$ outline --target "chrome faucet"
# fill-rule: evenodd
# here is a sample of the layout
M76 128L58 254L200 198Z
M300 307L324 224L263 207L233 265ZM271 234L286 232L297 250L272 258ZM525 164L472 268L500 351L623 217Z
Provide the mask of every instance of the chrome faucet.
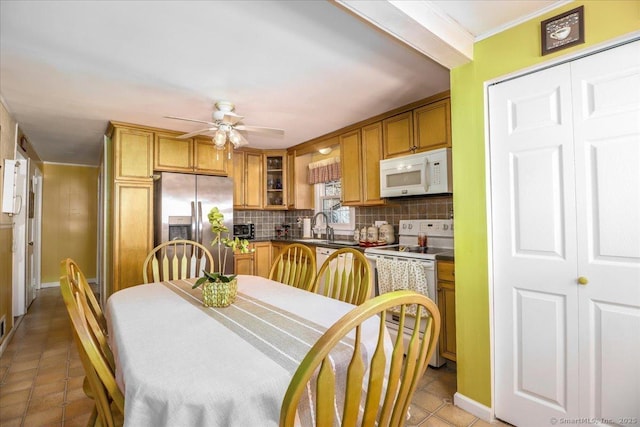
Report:
M324 216L325 220L326 228L325 230L326 238L329 242L334 240L334 232L333 228L329 226L329 219L327 215L323 212L321 211L317 213L313 216L311 228L315 230L317 218L320 215Z

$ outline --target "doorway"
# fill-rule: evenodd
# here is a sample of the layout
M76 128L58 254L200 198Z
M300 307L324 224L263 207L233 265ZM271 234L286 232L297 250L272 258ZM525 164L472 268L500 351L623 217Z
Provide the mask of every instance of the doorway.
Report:
M13 293L13 317L25 315L27 306L26 284L27 276L27 253L26 249L27 237L27 211L26 207L27 203L29 159L25 157L17 150L15 158L16 159L15 202L17 211L13 216L13 277L12 283Z

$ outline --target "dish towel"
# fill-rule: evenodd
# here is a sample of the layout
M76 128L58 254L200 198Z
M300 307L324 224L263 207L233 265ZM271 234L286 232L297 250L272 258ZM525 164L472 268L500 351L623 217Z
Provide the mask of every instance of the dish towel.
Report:
M383 259L376 259L376 267L378 274L378 285L380 295L397 290L410 290L415 291L429 297L428 284L426 275L423 268L418 262L412 261L403 261L395 259ZM415 305L410 307L409 313L415 314Z

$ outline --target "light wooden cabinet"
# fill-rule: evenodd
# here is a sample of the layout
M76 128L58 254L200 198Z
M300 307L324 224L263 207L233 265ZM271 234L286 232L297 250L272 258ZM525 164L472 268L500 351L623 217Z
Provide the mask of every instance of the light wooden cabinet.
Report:
M112 233L108 236L110 252L107 256L106 272L105 277L112 277L110 290L114 292L121 289L142 283L142 263L153 246L153 132L112 123L108 132L112 139L107 148L108 153L106 166L109 170L107 176L113 177L107 186L109 204L105 225Z
M410 154L445 147L451 147L450 99L446 98L388 118L383 120L383 158L387 158Z
M113 271L114 291L143 283L142 266L147 255L153 247L153 183L120 182L116 181L114 187L113 222Z
M455 266L453 261L437 261L438 285L438 306L441 316L441 332L439 340L441 356L450 360L456 361L456 347L455 296Z
M359 204L362 198L361 192L362 188L361 165L362 165L361 152L361 145L360 130L358 129L344 134L340 136L340 150L341 162L344 172L342 175L342 203L346 205L351 204ZM347 168L356 172L346 173Z
M217 150L211 141L211 138L206 138L196 137L194 140L194 161L193 159L195 173L226 176L229 174L230 143L226 145L224 150Z
M287 204L289 209L314 209L314 201L313 186L308 183L308 166L313 155L308 154L297 156L295 151L287 152Z
M269 150L264 152L264 163L263 167L264 171L264 209L287 209L287 187L286 183L287 175L287 156L285 151L273 151Z
M255 275L268 278L272 262L272 257L271 253L272 249L272 245L270 241L266 241L264 242L255 242L249 244L249 249L253 251L251 252L243 254L238 252L234 253L234 274L240 274Z
M228 144L224 150L217 150L211 142L210 138L177 139L178 134L155 132L154 155L154 169L158 171L163 171L193 173L212 175L228 175L227 163L228 157Z
M242 253L234 253L234 274L250 275L254 275L254 254L252 253L240 254Z
M264 242L258 242L254 243L254 274L268 279L272 263L271 262L272 258L271 253L271 242L268 241Z
M235 151L233 155L234 206L235 209L263 209L263 156L261 152L253 151Z
M408 111L383 120L382 122L383 128L384 148L384 156L385 158L409 154L415 152L415 147L413 135L413 116L412 111Z
M450 99L446 99L418 108L413 111L414 133L416 151L423 151L446 147L451 147L450 104Z
M382 122L377 122L357 130L346 134L341 137L341 165L348 165L350 170L356 170L360 173L343 174L342 179L343 204L353 206L367 206L385 204L384 200L380 198L380 174L379 162L382 157Z
M113 148L114 152L113 161L114 171L113 176L115 180L128 180L152 182L153 168L153 133L146 131L133 128L115 128L113 135Z

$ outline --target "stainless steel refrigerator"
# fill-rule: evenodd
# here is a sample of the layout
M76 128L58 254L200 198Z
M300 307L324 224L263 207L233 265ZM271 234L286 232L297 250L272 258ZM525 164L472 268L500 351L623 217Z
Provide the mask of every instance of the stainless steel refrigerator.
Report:
M224 177L162 172L159 179L155 181L154 189L155 195L155 245L171 240L184 239L196 241L201 243L209 249L214 258L215 271L219 271L218 260L218 248L210 245L214 237L207 215L211 208L216 207L224 214L224 224L233 235L233 182L230 178ZM233 252L228 248L224 274L233 274ZM223 252L226 247L222 246Z

